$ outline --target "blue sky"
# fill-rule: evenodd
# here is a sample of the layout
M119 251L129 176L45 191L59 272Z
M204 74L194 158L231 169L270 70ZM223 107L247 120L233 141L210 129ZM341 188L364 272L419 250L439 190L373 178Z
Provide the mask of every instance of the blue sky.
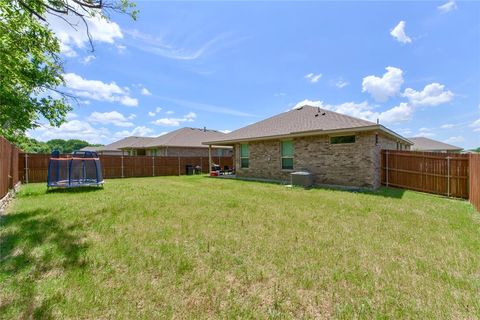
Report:
M381 123L407 137L423 135L467 148L480 147L480 4L473 2L434 1L408 2L179 2L138 1L139 16L136 22L126 16L114 15L110 24L96 18L88 20L96 49L91 53L82 27L76 31L50 16L51 27L61 37L65 68L66 90L78 96L79 102L65 124L58 129L44 125L29 134L44 141L53 138L81 138L96 143L108 143L129 135L155 136L184 126L203 127L220 130L233 130L289 109L303 102L374 121L379 118Z

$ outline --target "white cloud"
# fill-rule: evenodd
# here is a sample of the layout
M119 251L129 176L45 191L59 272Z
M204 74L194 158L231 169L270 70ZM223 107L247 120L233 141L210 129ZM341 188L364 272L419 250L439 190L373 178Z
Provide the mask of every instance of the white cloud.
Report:
M127 106L131 106L133 107L138 106L138 100L135 98L133 98L128 96L124 96L120 98L119 102L124 105Z
M320 73L318 74L310 73L306 75L305 74L305 79L306 79L312 83L315 83L319 81L322 76L322 74Z
M78 115L76 113L72 112L68 112L66 116L67 121L72 120L78 118Z
M218 43L224 45L228 43L225 39L225 35L219 35L208 40L200 44L196 43L196 39L192 39L190 36L186 35L181 42L177 44L173 44L173 41L166 40L165 37L158 37L143 33L137 30L124 30L125 34L129 35L135 41L128 45L136 47L141 50L166 58L178 60L195 60L200 58L209 52L213 50L213 46ZM177 38L175 42L179 42Z
M98 112L94 112L86 119L89 121L93 123L97 123L105 125L112 124L116 126L125 127L129 127L133 126L133 123L129 122L126 117L122 114L116 111L112 111L110 112L106 112L102 113Z
M151 118L152 117L159 113L162 109L161 107L158 107L154 110L156 111L152 111L148 112L148 114Z
M453 124L445 124L441 125L441 128L444 129L449 129L455 127L455 125Z
M33 130L29 131L29 135L42 141L46 141L52 139L78 139L85 140L91 143L103 143L111 139L111 135L107 128L100 128L98 129L91 126L89 122L78 120L72 120L62 124L60 127L53 127L46 125L37 128Z
M434 106L442 104L449 102L453 99L454 94L450 90L445 90L445 86L438 83L433 83L426 85L422 91L417 91L408 87L402 95L407 98L413 106Z
M426 137L433 137L437 135L433 132L432 133L432 129L425 127L421 127L418 132L415 136Z
M335 86L339 88L343 88L349 85L349 82L343 80L339 80L335 82Z
M46 15L49 27L53 30L60 40L62 54L63 53L70 58L77 55L76 49L90 49L87 28L81 18L72 13L65 15L64 13L59 17L49 14ZM88 30L94 42L100 42L114 44L117 39L123 38L123 35L119 25L114 22L110 22L103 18L101 13L99 13L94 16L86 16L85 20L88 25ZM62 19L66 19L69 23L67 23Z
M89 55L85 57L81 60L82 65L83 64L86 65L90 63L92 61L96 59L97 58L93 55Z
M166 111L165 114L169 115L174 114L174 111L170 110L168 111Z
M129 117L128 115L127 119L132 120L133 120L137 117L136 114L129 114Z
M145 96L150 96L151 94L151 93L147 88L143 87L141 90L141 94Z
M449 139L444 140L445 143L460 143L465 141L465 138L462 136L453 136L451 137L447 138Z
M126 51L127 47L124 45L119 44L115 45L116 48L118 53L121 54L122 54Z
M473 127L473 131L478 132L480 132L480 118L478 119L469 125L471 127Z
M66 82L67 88L73 90L75 95L82 97L100 101L117 102L127 106L138 106L138 100L129 96L129 92L128 88L120 88L115 82L105 83L99 80L91 80L85 79L74 73L67 73L63 75Z
M449 1L444 4L437 7L437 9L443 13L449 12L454 10L457 9L457 6L455 1Z
M324 108L330 110L343 114L349 115L354 117L371 121L376 121L376 118L378 118L378 112L374 112L372 107L365 101L360 103L348 102L336 105L325 105Z
M227 134L233 131L229 130L218 130L221 132Z
M413 112L413 107L406 103L400 103L399 105L392 108L379 114L378 118L379 118L381 122L392 123L396 123L410 120L412 118Z
M297 109L301 107L306 105L316 107L323 107L323 102L319 100L313 100L305 99L295 104L295 106L291 109Z
M296 104L292 109L297 109L302 106L307 105L317 107L362 119L374 122L378 119L382 122L389 123L396 123L410 120L413 113L413 108L407 104L404 103L382 112L375 111L374 108L365 101L360 103L348 102L335 105L325 104L321 101L314 101L306 99Z
M399 42L404 43L402 44L410 43L412 42L411 38L407 36L407 35L405 32L405 25L406 25L405 21L401 21L391 30L390 35L396 39Z
M193 122L197 115L193 112L189 112L188 114L184 115L184 117L180 118L161 118L156 120L151 123L153 123L160 126L179 126L181 123L186 122Z
M381 78L373 75L370 75L363 78L362 85L362 92L366 92L370 93L375 100L381 102L387 101L389 97L395 96L400 90L401 86L404 82L403 77L403 71L398 68L390 66L386 68L387 71Z
M155 136L154 134L154 130L150 128L143 126L139 126L137 127L136 127L130 131L126 130L115 132L114 136L117 140L118 139L124 138L130 136Z

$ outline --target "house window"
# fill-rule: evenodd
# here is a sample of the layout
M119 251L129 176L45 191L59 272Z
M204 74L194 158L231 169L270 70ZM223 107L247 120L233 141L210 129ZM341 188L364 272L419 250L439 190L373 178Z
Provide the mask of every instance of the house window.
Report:
M249 166L249 145L247 144L241 144L240 147L240 164L241 168L248 168Z
M355 135L349 135L347 136L336 136L330 137L330 143L333 144L342 144L351 143L355 143Z
M282 169L293 169L293 156L294 152L293 147L293 141L289 140L291 141L282 141L281 144L281 159Z

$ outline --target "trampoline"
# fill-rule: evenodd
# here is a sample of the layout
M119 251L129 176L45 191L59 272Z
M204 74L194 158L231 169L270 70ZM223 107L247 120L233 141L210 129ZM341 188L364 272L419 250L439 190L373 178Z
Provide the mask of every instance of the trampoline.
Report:
M103 186L104 181L103 179L101 165L99 157L95 152L87 151L75 151L71 156L61 157L58 151L54 151L51 155L48 168L47 187L54 187L69 188L87 186Z

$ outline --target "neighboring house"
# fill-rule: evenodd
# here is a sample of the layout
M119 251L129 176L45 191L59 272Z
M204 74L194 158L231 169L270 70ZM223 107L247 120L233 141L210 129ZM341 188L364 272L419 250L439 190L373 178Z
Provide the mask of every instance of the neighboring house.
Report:
M88 146L81 149L79 150L82 151L91 151L95 152L99 155L122 155L122 151L120 150L106 150L105 151L104 146Z
M208 147L202 144L203 141L215 139L221 139L225 134L220 131L185 127L157 137L138 137L134 136L125 138L103 147L102 150L116 150L127 155L167 156L178 156L182 157L209 156ZM213 146L213 156L232 156L232 147L219 147Z
M411 150L416 151L437 152L441 152L445 153L448 152L452 152L456 153L461 152L463 148L452 145L442 142L428 138L422 137L413 137L408 139L414 143L411 147Z
M225 135L222 139L216 139L206 140L205 145L221 145L234 147L234 161L237 177L273 180L290 182L290 173L297 170L307 170L315 174L315 185L332 185L377 188L381 185L381 149L408 150L412 143L407 139L383 126L375 123L311 106L303 106L242 128Z

